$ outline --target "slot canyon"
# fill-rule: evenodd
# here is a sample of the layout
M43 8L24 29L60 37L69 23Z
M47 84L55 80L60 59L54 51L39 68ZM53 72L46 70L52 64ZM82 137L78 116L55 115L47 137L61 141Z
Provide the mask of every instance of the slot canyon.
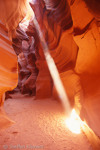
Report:
M0 150L5 150L3 149L12 150L17 149L23 150L27 149L62 150L100 150L100 107L99 103L100 93L100 29L100 0L0 0ZM77 131L76 122L80 131ZM75 130L74 131L70 129L71 127Z

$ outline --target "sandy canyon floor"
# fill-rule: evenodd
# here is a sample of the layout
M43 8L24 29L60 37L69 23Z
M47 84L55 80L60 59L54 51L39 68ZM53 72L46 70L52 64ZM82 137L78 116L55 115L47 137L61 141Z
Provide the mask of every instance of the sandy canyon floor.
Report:
M0 132L0 150L5 150L3 149L12 150L10 149L15 150L17 149L22 150L28 149L27 150L41 149L48 150L93 150L86 136L83 132L82 130L80 134L75 134L70 131L69 130L66 125L65 120L66 120L66 116L62 107L59 102L50 99L38 100L34 100L33 101L34 97L30 97L26 95L22 95L18 93L13 95L12 94L12 99L9 99L5 101L4 107L6 111L8 117L14 121L15 121L15 124L4 130Z

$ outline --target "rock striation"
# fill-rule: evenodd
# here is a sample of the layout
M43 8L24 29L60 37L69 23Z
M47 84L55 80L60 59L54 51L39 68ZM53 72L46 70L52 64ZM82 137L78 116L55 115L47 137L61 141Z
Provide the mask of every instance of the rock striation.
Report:
M79 115L80 115L81 119L86 121L89 126L93 129L98 136L100 136L99 123L100 125L100 116L98 115L100 112L99 102L100 94L100 88L99 84L100 80L100 70L99 68L100 58L100 2L97 0L38 0L30 3L31 8L32 8L31 12L34 12L35 16L37 20L50 52L51 55L54 60L60 75L60 77L64 86L70 102L72 108L74 107ZM0 63L1 74L0 81L0 106L2 106L4 102L4 98L3 95L6 91L11 90L17 85L17 78L18 80L17 71L19 65L19 77L18 86L21 92L25 94L26 93L34 95L36 99L42 99L52 97L57 100L59 100L59 94L57 94L55 86L52 82L51 76L44 56L43 49L41 45L42 39L40 39L35 27L34 22L34 15L28 20L27 28L25 24L26 1L22 0L17 0L13 1L9 0L1 0L0 9L0 18L3 22L0 22ZM20 23L24 24L21 27L19 23L24 17L24 20ZM8 38L8 33L12 41L12 43ZM17 58L15 52L18 56L18 67L17 64ZM12 48L13 45L14 51Z

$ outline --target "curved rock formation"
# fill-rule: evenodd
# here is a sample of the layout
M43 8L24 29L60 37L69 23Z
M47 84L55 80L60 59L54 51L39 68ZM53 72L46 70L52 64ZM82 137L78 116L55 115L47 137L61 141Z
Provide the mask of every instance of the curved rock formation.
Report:
M37 20L50 52L50 53L54 60L58 70L65 89L70 101L71 106L75 108L80 115L82 119L86 121L89 126L93 129L98 136L100 136L99 123L100 125L99 108L100 88L99 84L100 80L100 71L99 67L100 59L100 12L100 2L97 0L47 0L37 0L30 4L35 14ZM54 84L52 88L52 81L46 62L41 44L40 44L44 40L39 39L39 35L36 31L34 24L34 18L31 18L29 25L26 31L22 31L21 28L17 27L19 22L21 21L24 15L26 5L24 0L18 0L12 1L8 0L1 0L0 11L5 13L0 13L0 17L3 22L7 28L6 29L0 22L1 48L0 54L1 52L1 69L3 74L0 82L1 88L0 92L1 100L1 106L3 103L3 93L8 90L10 90L15 87L15 83L17 83L17 75L16 71L17 65L17 59L15 54L12 49L11 44L7 37L7 30L8 29L10 32L13 30L12 34L13 42L13 46L20 58L21 54L23 50L22 58L19 62L20 72L22 73L19 80L19 85L24 87L24 93L29 92L34 94L36 89L36 98L40 98L51 97L53 93L53 98L59 99L59 95L57 93ZM9 64L5 63L3 57L4 55L6 60L10 59ZM26 77L27 72L30 74ZM7 76L5 76L6 72L8 73ZM6 84L4 81L7 80Z
M74 39L77 44L79 47L79 51L77 59L77 64L76 62L75 70L81 78L81 82L84 95L84 99L83 106L82 115L86 121L89 126L93 129L98 136L100 135L99 128L99 115L98 117L99 111L99 92L100 94L99 87L99 83L100 77L99 79L100 71L99 67L100 49L100 41L100 22L94 18L96 18L95 14L94 17L88 10L87 3L85 5L84 1L81 1L75 0L73 4L73 5L70 6L73 20L74 32ZM91 1L90 7L92 4L92 6L96 8L96 5L95 5L97 2L99 7L100 3L100 2L95 1L95 2L94 6L93 5L93 1ZM79 9L80 13L79 15L79 11L77 14L77 9ZM88 5L90 2L90 1L87 1L89 2Z
M25 49L26 49L26 52L29 47L29 45L27 44L27 41L29 41L29 39L28 36L25 34L24 30L22 30L20 26L18 26L15 30L14 29L12 34L12 45L17 55L19 55L21 52L24 52ZM26 43L27 45L24 46L22 44L23 41L26 40ZM24 48L26 46L26 48ZM23 47L22 47L23 46Z
M12 47L12 44L8 37L7 29L5 27L2 23L1 21L0 23L0 128L4 128L12 124L13 122L9 119L7 118L5 113L3 109L3 106L5 98L5 92L8 91L12 90L17 86L18 78L18 72L17 68L18 66L17 61L17 57Z
M19 69L20 67L19 72L19 81L18 86L22 94L28 93L33 95L35 95L36 88L35 84L38 72L38 70L36 68L35 62L36 60L34 52L34 42L33 42L34 40L29 39L29 38L23 29L19 26L18 26L16 30L13 31L12 38L12 45L15 51L18 56L18 59Z
M1 64L0 62L1 68L0 66L1 72L0 70L1 74L0 72L1 78L0 76L1 91L0 89L1 93L0 95L2 98L2 95L3 95L5 91L13 89L17 84L17 77L18 79L17 71L18 73L17 68L17 58L15 53L11 45L12 45L12 44L9 39L8 36L8 34L3 30L4 29L0 27L0 54L1 52L0 57ZM1 97L0 99L0 105L4 104L3 103L2 99ZM5 58L3 57L4 55L5 57ZM1 26L1 22L0 24Z
M34 3L32 7L35 13L36 18L42 31L48 46L51 54L54 59L55 62L60 73L61 78L69 98L72 105L73 107L73 101L75 102L74 106L76 109L78 113L80 113L82 119L86 121L89 126L93 129L98 136L100 135L99 130L99 115L98 117L99 111L99 71L99 51L100 47L99 43L100 39L99 37L100 33L100 22L93 18L97 18L99 21L99 16L97 17L94 13L94 17L88 10L87 5L83 2L85 1L78 0L72 1L68 0L69 3L72 16L74 30L67 30L63 30L63 26L61 26L58 21L56 23L55 19L56 15L57 15L57 20L59 15L60 17L62 13L63 14L64 9L57 14L53 11L55 11L59 12L61 6L56 9L56 5L58 5L59 1L45 1L46 7L46 9L45 6L43 2L38 1ZM60 97L56 95L55 87L53 90L53 95L56 97ZM97 104L94 105L94 104L96 100ZM98 6L99 6L100 2L98 2ZM79 48L79 53L78 50L78 46ZM63 16L61 19L63 20ZM47 7L48 10L46 10ZM54 17L53 15L54 12Z
M73 39L72 32L72 22L70 10L68 3L64 3L63 8L65 5L65 9L60 9L63 7L57 2L58 4L55 3L51 1L47 1L46 5L46 8L49 9L49 13L45 8L43 1L37 1L33 3L35 4L31 4L31 6L33 9L38 22L41 29L42 30L49 49L50 51L50 53L54 60L60 74L61 79L65 88L69 99L72 103L72 107L74 104L74 99L75 101L75 108L77 108L77 112L80 113L81 107L81 102L83 98L83 94L81 84L79 80L80 80L78 74L77 76L73 70L75 66L76 61L78 52L78 47L74 41ZM57 95L54 87L53 93L53 97L57 98ZM71 82L70 79L71 75L73 78ZM66 17L61 17L64 13ZM63 26L63 22L65 21L65 26ZM68 90L69 87L69 85L72 90ZM51 10L53 9L56 11L53 11ZM58 6L60 7L56 7L56 5ZM58 19L59 17L59 21L57 21ZM68 9L67 10L67 11L64 10ZM55 12L56 12L58 13L56 14ZM61 23L58 22L61 21ZM55 16L52 15L54 14ZM69 21L66 20L68 19ZM74 81L75 79L75 82L72 81ZM37 9L38 7L38 11Z
M87 5L89 10L93 15L96 19L100 21L100 1L98 0L90 0L92 1L88 0L84 0Z
M46 7L47 10L49 10L49 16L53 18L55 22L57 22L62 29L65 30L69 29L72 25L73 24L71 16L70 8L68 2L69 1L63 0L54 0L56 1L48 0L44 0Z
M33 36L34 38L34 46L35 50L36 62L36 67L38 68L39 72L39 73L36 80L36 95L35 99L43 99L49 97L53 96L52 95L52 81L47 65L43 52L40 42L38 35L34 26L34 24L31 18L27 31L26 32L29 36Z
M25 83L26 81L29 77L31 73L30 72L27 68L27 62L23 53L24 52L20 53L18 57L19 69L19 78L18 87L19 87L22 94L24 94L28 92L25 87Z
M4 25L6 25L7 28L9 32L10 32L15 29L16 29L16 28L21 20L24 18L27 12L26 13L27 9L27 5L26 7L27 1L25 0L13 0L15 1L7 0L1 0L0 3L0 18Z

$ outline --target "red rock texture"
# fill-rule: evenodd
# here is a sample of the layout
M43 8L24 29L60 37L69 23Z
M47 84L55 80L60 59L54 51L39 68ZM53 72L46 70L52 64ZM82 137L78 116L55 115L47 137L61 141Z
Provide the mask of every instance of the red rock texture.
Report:
M3 23L5 26L6 24L6 26L10 33L11 32L12 34L12 30L14 30L18 25L21 20L25 17L27 9L26 5L26 3L27 5L26 0L16 0L12 1L8 0L1 0L0 3L0 19Z
M99 0L90 0L92 1L88 0L84 0L89 10L93 15L96 19L100 21L100 4Z
M19 87L22 94L24 94L26 92L27 94L27 91L25 87L25 83L29 76L30 76L30 72L27 68L27 62L23 53L24 52L20 53L18 57L19 69L19 80L18 87Z
M32 20L31 19L27 30L26 29L26 33L30 36L33 36L34 38L34 45L33 45L35 50L36 62L36 66L39 71L39 73L36 80L36 95L35 99L42 99L50 97L52 97L52 81L47 65L43 52L43 50L40 43L39 37L37 33L35 27L34 29L34 24Z
M99 61L99 37L100 33L99 24L99 12L98 15L94 12L94 13L89 12L89 10L92 10L92 12L96 9L97 3L99 7L100 3L96 1L94 6L93 7L93 2L92 0L91 6L86 2L77 0L73 1L68 1L69 5L67 4L63 5L69 10L68 16L72 15L73 25L73 30L71 29L72 25L72 24L69 23L69 28L64 28L64 26L63 25L59 23L59 17L63 22L63 17L67 18L64 15L61 19L60 17L64 14L65 9L61 9L62 5L59 5L59 1L47 1L45 0L45 3L47 10L46 10L43 2L37 1L36 2L32 7L35 13L36 17L37 20L43 33L51 54L56 64L58 69L67 94L71 103L76 109L78 113L81 113L81 118L86 120L86 121L93 130L99 135L99 126L98 128L99 122L99 117L96 117L97 113L96 112L100 113L99 112L99 108L95 103L95 107L94 104L95 98L97 102L99 99L99 65L98 67ZM54 87L53 93L54 97L58 98ZM78 46L79 48L79 53L78 50ZM97 7L97 11L99 11L98 9ZM70 19L68 20L71 20L71 16ZM60 10L60 15L59 13ZM98 124L97 126L95 125Z
M17 61L17 57L12 47L12 44L8 37L7 29L5 27L2 23L1 21L0 23L0 128L2 128L3 126L3 128L8 126L12 124L12 121L7 118L4 109L3 111L3 106L5 98L5 92L11 90L12 90L17 86L18 78L18 72L17 68L18 66Z
M43 2L38 0L34 4L30 4L33 9L36 17L41 29L42 30L49 49L50 51L50 53L54 60L59 72L61 75L60 76L67 93L68 97L71 103L73 100L73 102L72 106L75 103L75 108L78 108L77 112L80 113L81 107L81 101L83 100L82 91L81 93L82 88L79 79L80 81L78 74L77 76L73 70L75 66L76 61L78 52L78 47L73 38L72 33L73 29L72 28L72 22L70 9L68 3L63 3L63 8L65 4L65 9L62 9L62 5L57 1L58 4L53 4L53 2L47 2L45 0L47 10L43 8L45 8L45 6ZM56 96L56 92L54 89L53 93L53 97L58 97ZM67 25L66 23L64 27L63 23L64 21L67 21ZM62 17L64 13L66 14L66 17ZM70 81L70 76L72 76L72 81ZM53 8L54 6L54 11L50 12ZM72 90L66 90L69 89L69 85ZM59 6L56 9L55 5ZM44 69L38 68L42 70ZM81 89L80 91L79 93L79 89ZM66 10L67 7L68 10ZM68 18L69 22L67 20ZM61 22L61 23L59 22L60 20ZM41 41L43 40L41 39L40 39ZM73 75L73 76L71 75L72 73ZM58 13L61 12L60 14ZM77 77L78 79L75 78ZM50 4L50 8L49 6ZM52 8L51 6L52 4ZM38 7L38 11L37 9ZM49 12L48 10L49 8ZM59 17L59 21L58 19Z
M12 45L17 55L19 55L21 52L24 52L25 50L26 49L26 52L29 46L29 44L27 44L27 41L29 41L28 36L25 34L25 32L23 31L23 29L21 29L21 27L19 26L15 30L14 29L12 34ZM22 42L26 41L25 47L24 45L22 45ZM26 47L26 48L25 48Z
M18 56L19 72L19 81L18 86L20 90L21 93L23 94L27 93L34 95L36 94L36 86L35 84L38 73L38 69L36 67L35 63L36 59L34 51L34 38L32 41L31 37L29 38L23 29L19 26L18 26L16 30L14 30L12 39L13 43L13 47L15 51Z
M0 68L1 69L0 73L1 71L0 76L1 74L0 81L0 86L1 84L0 88L1 86L0 90L1 88L0 93L1 93L0 96L1 97L0 100L0 107L3 103L2 97L5 92L5 91L13 89L15 86L16 88L18 76L17 71L17 57L11 45L12 45L12 44L9 39L8 36L7 32L2 28L3 24L1 22L0 24L0 63L1 67Z
M50 52L50 53L54 60L60 75L62 81L69 99L71 106L75 108L80 115L82 119L86 120L90 127L95 131L98 136L100 136L100 131L99 126L100 122L99 111L100 85L99 87L100 77L100 71L99 67L100 59L100 20L100 2L97 0L61 0L46 0L42 1L38 0L30 4L35 14L37 20L41 29ZM2 102L2 95L6 90L11 90L15 85L12 80L17 81L16 71L12 69L17 63L17 59L15 54L12 49L11 44L7 37L7 30L8 28L9 33L12 37L12 43L15 50L19 56L20 60L19 61L20 72L19 79L19 87L23 87L24 93L28 92L35 93L36 89L36 98L42 99L53 96L54 98L59 99L59 95L57 93L55 88L52 84L52 80L48 69L41 44L42 39L39 39L39 36L34 25L34 18L31 17L29 25L26 31L21 29L18 24L24 16L25 9L26 5L23 0L19 0L14 2L12 1L2 0L0 7L0 18L6 26L7 29L0 23L2 29L0 30L1 34L1 59L0 59L2 66L11 71L11 75L10 76L11 82L8 81L9 73L6 79L7 81L5 85L6 89L3 89L2 83L4 80L0 80L1 88L1 104ZM6 64L2 56L5 56L5 60L8 59L8 52L11 53L9 57L13 58L8 62L11 62ZM9 45L10 46L11 50L8 50ZM4 71L4 76L5 76L5 69ZM12 78L12 73L14 76Z

